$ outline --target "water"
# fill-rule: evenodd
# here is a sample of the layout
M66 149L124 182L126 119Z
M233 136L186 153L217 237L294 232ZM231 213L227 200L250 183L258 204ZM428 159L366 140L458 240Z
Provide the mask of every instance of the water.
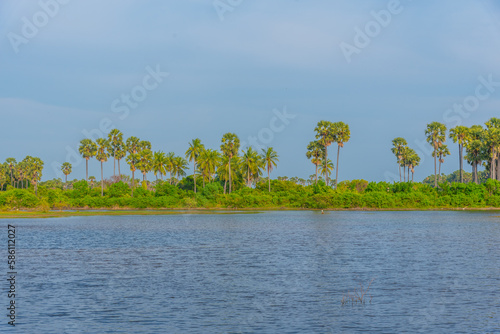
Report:
M500 218L496 212L333 212L323 215L313 212L267 212L257 214L211 215L78 217L51 219L0 220L0 240L7 244L7 223L16 225L17 269L16 328L9 326L5 315L1 317L0 332L35 333L344 333L367 331L389 333L441 332L446 333L500 333ZM365 304L341 305L342 296L362 285L366 287L372 281ZM2 278L1 307L6 315L8 284ZM7 276L6 252L2 252L0 274Z

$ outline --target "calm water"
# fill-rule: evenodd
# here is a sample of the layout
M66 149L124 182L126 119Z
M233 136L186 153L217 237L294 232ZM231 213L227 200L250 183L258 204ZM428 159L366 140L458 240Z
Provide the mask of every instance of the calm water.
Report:
M7 248L7 223L15 224L17 240L17 325L14 329L6 324L7 282L2 277L0 332L39 333L348 333L366 330L383 333L425 332L436 333L500 333L500 217L494 212L334 212L323 215L313 212L270 212L257 214L99 217L78 217L53 219L1 220L3 248ZM342 295L362 285L366 286L373 279L366 305L341 306ZM4 250L0 275L7 276L6 255Z

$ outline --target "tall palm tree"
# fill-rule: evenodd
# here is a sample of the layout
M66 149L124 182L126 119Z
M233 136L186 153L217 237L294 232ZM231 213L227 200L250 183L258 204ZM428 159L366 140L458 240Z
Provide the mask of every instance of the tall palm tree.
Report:
M326 164L328 157L328 148L336 139L333 127L333 123L326 121L322 120L317 123L317 127L313 130L316 132L316 138L320 144L324 147L324 153L323 155L324 161ZM328 176L324 173L326 182L328 185Z
M459 150L459 158L460 178L460 182L463 183L463 150L468 131L468 128L464 126L459 125L455 127L451 129L450 128L449 138L453 140L454 144L458 142Z
M94 157L96 155L97 151L97 145L90 139L87 138L80 141L79 152L82 156L82 157L86 159L86 181L88 181L88 163L89 159Z
M113 173L114 179L116 176L116 170L117 152L119 151L123 151L123 149L122 149L124 145L123 140L123 135L121 131L117 129L114 129L109 132L108 136L108 140L109 142L111 155L113 156Z
M497 163L499 159L500 151L500 119L496 118L490 118L485 124L487 129L486 132L486 136L488 148L490 155L490 179L499 179L500 173L500 163Z
M344 143L348 142L350 138L350 130L348 124L346 124L342 122L337 122L332 124L333 132L335 140L338 146L337 156L336 173L336 180L335 189L337 189L338 179L339 162L339 158L340 148L344 147Z
M103 196L104 183L103 176L103 163L107 161L110 154L109 153L109 141L103 138L99 138L96 140L97 148L96 158L101 164L101 196Z
M391 150L393 154L397 157L397 161L399 168L400 183L402 181L401 174L401 162L403 149L407 146L407 142L404 138L400 137L396 137L392 142L393 146Z
M232 133L225 133L222 138L221 150L224 155L228 157L229 169L228 168L229 174L229 193L231 193L232 187L232 178L231 161L234 156L237 156L239 149L240 145L240 141L237 135Z
M11 157L6 159L6 163L8 164L10 171L11 186L13 187L14 185L13 171L17 164L16 159Z
M311 161L315 166L315 182L317 185L318 179L318 168L321 163L322 160L324 155L324 148L319 141L311 141L307 147L308 152L307 150L306 157L309 159L311 159Z
M67 185L67 177L72 171L72 167L71 163L67 162L64 162L61 167L61 170L65 176L65 189Z
M270 172L272 171L274 167L277 167L277 162L279 162L279 157L277 153L272 147L268 147L267 149L262 149L262 160L264 161L265 167L267 171L268 177L268 190L270 193L271 187Z
M478 178L478 165L480 165L483 159L485 148L484 141L485 143L485 131L481 125L473 125L468 129L466 139L464 144L467 153L465 157L467 161L472 167L473 181L477 184L479 183Z
M126 141L126 149L129 154L129 155L126 159L126 160L130 167L130 169L132 173L132 198L133 196L133 191L135 187L135 171L137 170L136 165L136 164L138 160L138 156L137 154L140 149L140 139L136 137L132 136L133 137L129 137Z
M157 174L159 173L162 181L163 177L166 173L166 168L167 162L165 153L161 151L157 151L159 152L154 152L153 159L153 171L156 178L158 180Z
M429 124L428 123L425 133L427 137L427 141L433 148L434 153L433 154L434 159L435 175L435 186L436 188L438 183L437 174L437 158L438 154L436 153L439 148L446 140L446 127L444 124L437 122L433 122Z
M186 160L187 158L189 162L193 162L193 172L194 186L194 190L195 194L197 192L196 185L196 169L197 163L196 161L198 157L202 152L205 149L204 146L199 138L195 138L197 139L193 139L189 144L189 148L185 153Z
M119 178L121 181L121 177L120 160L123 159L125 157L127 152L125 144L121 143L123 144L121 145L113 151L113 152L115 156L113 157L117 160L118 164L118 170Z
M138 156L139 154L139 159L137 162L137 166L143 175L143 181L147 181L146 174L151 171L152 167L153 159L153 154L151 150L146 148L139 151Z
M37 195L38 182L41 180L44 163L40 158L36 157L27 156L26 158L26 162L28 170L28 174L27 176L30 181L34 186L35 191L35 195Z

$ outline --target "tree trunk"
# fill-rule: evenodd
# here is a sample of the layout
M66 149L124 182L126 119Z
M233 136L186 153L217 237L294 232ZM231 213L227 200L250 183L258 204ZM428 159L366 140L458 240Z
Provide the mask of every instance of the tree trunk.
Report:
M411 167L407 166L408 171L407 175L408 175L407 179L409 183L410 181L409 177L410 175L410 168Z
M113 174L115 180L116 177L116 160L115 153L113 153L114 167L114 169Z
M86 159L86 180L88 183L88 159Z
M67 174L65 174L65 189L67 189Z
M412 183L414 180L414 172L412 169Z
M232 189L232 180L231 173L232 175L231 170L231 158L229 158L229 193L231 193Z
M11 167L10 171L11 183L12 188L13 186L13 181L14 183L13 178L13 170Z
M328 150L326 144L325 147L325 173L324 171L325 176L325 180L327 187L328 185L328 172L326 166L327 168L327 164L328 158L327 160Z
M132 198L133 196L135 184L135 181L134 170L132 170Z
M103 196L103 162L101 159L101 196Z
M439 159L439 173L438 171L439 177L439 182L442 182L441 177L441 159Z
M499 153L497 153L496 164L496 179L499 180L500 180L500 166Z
M316 168L316 179L315 180L317 186L318 180L318 164L315 164Z
M268 183L269 193L271 188L270 185L270 174L269 165L267 169L268 173Z
M435 186L437 189L437 164L436 157L437 159L436 154L436 149L434 149L434 159L435 175Z
M403 182L406 182L406 168L407 167L403 166Z
M193 171L194 185L194 190L195 194L197 192L196 185L196 170L195 172L196 166L196 160L194 157L193 165L194 163L193 167Z
M226 194L227 179L225 179L224 186L224 194Z
M400 159L398 158L399 173L400 178L400 182L402 182L401 169Z
M461 144L459 144L459 159L460 177L460 183L463 183L463 145Z
M492 156L490 164L490 177L491 179L495 179L495 156L496 154L494 148L492 151Z
M118 159L118 164L119 178L120 182L121 181L121 177L120 164L120 159Z
M337 189L338 179L339 162L340 145L338 145L337 159L336 172L336 176L335 189Z

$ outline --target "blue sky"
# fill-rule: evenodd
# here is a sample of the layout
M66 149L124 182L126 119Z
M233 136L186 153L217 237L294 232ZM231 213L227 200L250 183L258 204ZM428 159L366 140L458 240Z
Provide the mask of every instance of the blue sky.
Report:
M468 1L456 0L431 1L237 0L189 0L139 1L49 0L33 1L5 0L0 3L0 110L3 125L0 161L12 156L20 160L27 155L39 156L45 161L44 180L56 177L57 166L68 159L74 166L70 178L84 178L85 162L73 154L86 133L96 136L111 125L122 130L125 137L134 136L153 142L153 149L183 155L190 140L198 136L207 147L219 148L222 134L233 131L246 143L252 136L260 146L273 146L280 156L280 163L272 176L297 176L305 178L314 173L314 166L305 157L306 146L314 137L314 127L319 120L342 121L350 125L351 139L341 151L339 179L391 180L397 170L395 158L390 151L391 139L402 136L422 156L422 165L417 168L415 176L418 181L433 173L433 164L424 135L426 124L436 120L448 126L482 124L491 117L500 117L500 6L491 0ZM451 156L447 157L442 169L446 174L458 169L458 155L456 146L450 141ZM99 162L90 161L90 175L100 176ZM105 165L105 175L111 175L113 163ZM337 151L334 145L329 154L333 157ZM453 105L464 105L461 111Z

